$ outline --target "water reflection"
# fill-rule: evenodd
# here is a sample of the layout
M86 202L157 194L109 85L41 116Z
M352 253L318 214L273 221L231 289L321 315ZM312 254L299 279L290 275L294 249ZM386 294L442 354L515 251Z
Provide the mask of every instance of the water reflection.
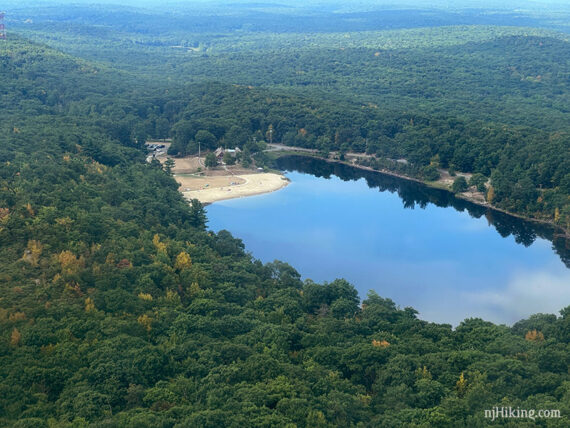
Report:
M306 173L322 178L330 179L334 175L345 181L354 181L364 178L369 188L378 188L380 192L386 191L397 194L402 201L404 208L413 210L416 206L424 209L430 204L440 207L451 207L460 212L466 212L472 217L477 219L485 216L489 225L493 226L502 237L506 238L512 235L517 243L527 247L534 243L537 238L545 239L551 242L553 251L559 256L566 267L570 268L570 241L563 236L557 235L556 230L550 225L526 221L486 207L480 206L456 197L447 191L427 187L423 184L376 172L368 171L342 164L329 162L319 159L303 156L288 156L277 159L276 164L282 170Z
M494 312L500 311L506 319L513 321L527 317L529 313L557 313L564 302L570 302L570 271L557 271L557 269L537 271L525 270L512 275L505 288L498 290L478 292L463 292L463 298L471 301L477 306L491 309L486 313L482 313L482 317L492 318Z

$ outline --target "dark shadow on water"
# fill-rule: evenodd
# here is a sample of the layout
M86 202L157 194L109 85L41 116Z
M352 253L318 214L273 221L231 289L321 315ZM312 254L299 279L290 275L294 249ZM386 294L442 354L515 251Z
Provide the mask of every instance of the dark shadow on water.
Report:
M401 199L405 208L412 209L418 207L423 209L430 203L440 207L452 207L460 212L467 211L471 217L478 218L485 216L489 224L493 226L501 236L505 238L512 235L517 243L529 247L538 237L551 241L553 250L559 256L566 267L570 268L570 241L562 236L558 236L554 228L546 224L531 222L457 198L449 192L443 190L430 188L423 184L376 172L368 171L338 163L333 163L307 156L292 155L276 159L276 165L279 169L287 171L296 171L328 179L334 175L345 181L354 181L364 178L370 188L377 188L382 192L387 191L397 194Z

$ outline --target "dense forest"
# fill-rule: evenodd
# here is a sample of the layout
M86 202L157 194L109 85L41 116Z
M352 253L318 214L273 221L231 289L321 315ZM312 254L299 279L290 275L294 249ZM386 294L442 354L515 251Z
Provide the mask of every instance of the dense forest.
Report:
M323 153L335 151L368 153L376 158L367 165L379 168L398 168L410 176L433 180L434 169L441 168L483 175L493 189L487 200L500 208L534 218L552 221L568 230L570 222L570 173L569 132L566 124L551 122L552 128L469 119L420 110L405 111L390 103L382 105L345 100L335 101L296 94L287 94L280 90L212 83L199 83L170 88L139 81L124 70L115 76L108 66L79 61L70 66L68 57L53 53L55 69L43 71L44 64L26 57L32 55L22 48L14 51L13 61L2 64L8 74L16 65L26 71L17 79L16 87L31 97L23 99L5 92L2 99L7 108L20 108L28 114L56 111L87 115L105 127L111 134L128 147L132 135L139 143L148 137L159 138L173 136L174 142L171 153L181 155L197 152L197 134L207 150L222 144L243 147L247 144L251 153L260 149L252 144L254 136L258 141L268 140L267 134L270 127L274 130L273 140L288 145L319 149ZM405 157L410 163L402 170L402 166L388 160ZM64 70L71 75L62 81L56 78ZM526 42L538 46L542 41L531 38ZM86 75L95 76L99 79L80 80ZM120 85L128 87L131 93L124 93ZM509 39L500 43L512 44L514 40ZM81 101L89 93L89 102ZM567 92L562 92L559 97L568 97ZM59 56L66 61L57 63Z
M245 30L232 25L232 20L260 22L268 11L252 5L220 17L215 24L204 10L195 16L181 10L170 27L159 24L169 17L145 10L84 8L23 10L15 11L14 25L26 36L83 58L102 75L111 70L123 81L139 88L136 99L123 101L124 105L144 104L133 109L123 123L132 129L138 121L136 133L140 138L175 136L174 155L196 152L196 133L211 146L222 143L242 147L251 140L264 141L270 126L275 130L273 141L320 150L324 154L333 151L365 153L376 157L365 166L393 170L428 181L438 178L438 168L459 172L481 174L487 201L498 208L524 216L555 223L568 231L570 224L570 186L569 115L570 44L567 34L539 28L480 25L446 26L422 19L413 20L419 28L386 31L375 28L364 25L352 31L334 28L333 21L322 20L332 27L322 31L300 25L293 31ZM96 112L117 106L117 100L100 96L106 106L90 107ZM410 163L404 168L390 159L404 158ZM201 32L192 28L198 24L212 27ZM34 12L33 23L23 20ZM118 84L109 77L107 87ZM503 15L506 24L516 24Z
M495 119L492 101L477 118L475 107L437 109L430 103L411 110L411 104L365 100L366 86L353 98L340 100L317 91L289 91L281 85L249 86L250 82L214 74L215 82L170 80L153 78L155 63L144 71L70 55L15 34L0 42L0 261L0 426L21 427L296 427L482 427L490 424L483 411L499 405L512 408L560 410L562 417L546 420L499 419L494 424L510 427L568 427L570 411L570 305L557 315L536 314L509 327L469 318L456 327L419 320L414 308L402 308L375 293L359 297L352 285L341 279L321 284L302 280L296 269L281 261L265 264L251 257L241 241L226 231L209 232L203 206L195 200L188 204L177 190L178 184L158 162L145 163L144 140L172 137L174 155L194 152L197 139L212 148L223 143L239 145L262 163L271 161L260 151L271 127L274 141L326 151L369 153L378 164L400 157L410 160L405 173L425 179L434 166L479 173L490 179L494 205L568 227L570 185L568 139L568 42L553 37L510 35L489 41L501 53L520 47L512 59L548 50L533 64L522 61L499 79L513 83L508 95L489 85L492 96L530 98L518 106L531 114L533 102L551 97L551 121L536 112L536 121L521 120L517 112L505 111ZM463 76L467 67L458 57L471 49L470 58L488 52L486 64L502 55L468 43L468 47L441 46L435 55ZM432 82L440 87L412 88L411 95L429 99L432 90L447 100L464 96L444 79ZM429 58L415 50L393 55L394 69L409 69L412 57L426 69ZM181 70L224 70L219 58L180 61ZM358 48L336 53L348 61L373 55L372 51ZM406 87L394 75L394 95ZM310 58L325 62L326 50ZM349 80L335 82L350 92ZM473 94L472 103L485 104Z

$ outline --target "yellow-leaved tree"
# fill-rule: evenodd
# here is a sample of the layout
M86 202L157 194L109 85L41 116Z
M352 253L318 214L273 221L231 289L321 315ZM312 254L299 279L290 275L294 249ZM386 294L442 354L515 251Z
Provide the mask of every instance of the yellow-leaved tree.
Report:
M10 343L14 346L19 346L19 345L21 341L21 335L18 329L16 328L14 328L11 335L11 339Z
M87 297L85 301L85 310L86 312L90 312L95 311L95 306L94 302L91 298Z
M540 342L544 341L544 337L543 333L535 329L533 330L529 330L525 335L525 340L529 341Z
M487 202L492 203L495 197L495 192L493 186L490 186L487 192Z
M138 298L145 301L152 301L153 299L152 295L150 294L141 292L141 293L138 294Z
M464 376L464 375L463 371L460 376L458 381L456 383L456 390L459 397L463 397L464 396L467 389L467 382Z
M182 271L182 270L190 268L192 265L192 261L190 255L183 251L177 255L175 262L175 268L178 270Z
M61 266L62 274L75 274L78 270L85 263L81 257L76 257L71 251L65 250L58 254L57 258Z
M155 234L153 238L153 244L157 250L158 253L162 253L166 254L167 251L166 250L167 245L164 243L160 242L160 238L158 234Z
M147 332L150 332L152 328L151 326L152 322L152 318L145 314L140 316L139 316L137 320L139 324L143 326Z

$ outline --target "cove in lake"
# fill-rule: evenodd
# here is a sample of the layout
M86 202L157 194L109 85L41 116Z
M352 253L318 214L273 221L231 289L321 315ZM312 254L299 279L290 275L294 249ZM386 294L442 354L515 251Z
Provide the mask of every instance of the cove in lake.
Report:
M226 229L242 240L254 257L266 262L278 259L288 262L306 279L322 282L344 277L355 286L363 299L371 289L402 307L410 306L418 310L420 319L456 325L465 318L478 317L498 323L511 324L534 313L557 313L570 303L569 252L565 238L558 238L548 225L535 224L461 200L447 192L395 177L311 158L292 156L278 160L278 166L285 171L292 184L277 192L246 198L217 202L207 207L210 229L217 231Z

